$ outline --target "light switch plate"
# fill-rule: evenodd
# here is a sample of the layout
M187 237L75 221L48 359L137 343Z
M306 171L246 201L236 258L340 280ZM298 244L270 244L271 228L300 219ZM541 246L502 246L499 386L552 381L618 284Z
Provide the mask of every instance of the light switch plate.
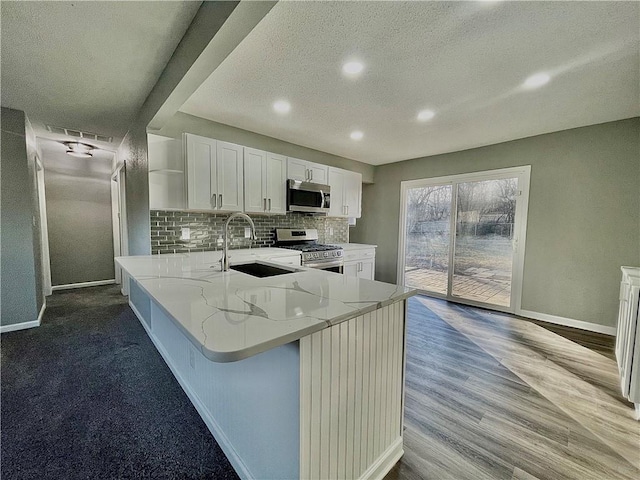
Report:
M190 240L190 228L186 227L182 227L184 228L181 228L181 235L180 239L183 240Z
M244 238L250 238L251 236L251 232L250 227L244 227Z

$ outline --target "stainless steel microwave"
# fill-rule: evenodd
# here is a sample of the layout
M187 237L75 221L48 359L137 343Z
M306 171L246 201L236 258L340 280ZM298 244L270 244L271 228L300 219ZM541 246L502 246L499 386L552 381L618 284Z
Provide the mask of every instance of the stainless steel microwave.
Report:
M330 186L290 179L287 182L287 211L299 212L328 214L330 206Z

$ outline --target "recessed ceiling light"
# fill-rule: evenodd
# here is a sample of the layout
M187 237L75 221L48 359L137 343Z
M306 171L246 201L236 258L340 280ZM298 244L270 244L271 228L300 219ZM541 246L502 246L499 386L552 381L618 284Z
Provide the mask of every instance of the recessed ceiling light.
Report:
M358 75L364 70L364 66L361 62L355 61L351 61L344 64L342 70L345 75L353 77Z
M531 76L526 79L523 85L526 88L531 88L529 89L541 87L549 82L551 77L545 73L538 73Z
M354 140L361 140L363 137L363 132L359 131L354 131L350 134L350 138Z
M278 100L280 101L276 101L273 105L274 110L279 113L283 114L289 112L291 108L291 106L288 101L282 100Z
M426 121L430 120L435 117L435 112L431 110L423 110L418 113L417 118L420 121Z

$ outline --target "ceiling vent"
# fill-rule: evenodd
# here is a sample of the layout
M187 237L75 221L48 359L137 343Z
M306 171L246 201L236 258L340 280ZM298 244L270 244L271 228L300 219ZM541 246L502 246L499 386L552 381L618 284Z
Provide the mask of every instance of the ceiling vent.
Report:
M94 133L84 132L77 130L69 129L50 125L46 125L47 130L52 133L70 136L75 138L79 138L96 141L108 143L113 143L113 137L96 134Z

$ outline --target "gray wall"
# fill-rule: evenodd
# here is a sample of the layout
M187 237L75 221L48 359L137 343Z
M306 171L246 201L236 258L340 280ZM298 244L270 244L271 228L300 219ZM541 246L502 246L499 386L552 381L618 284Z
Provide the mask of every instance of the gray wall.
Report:
M45 169L45 183L52 282L53 286L93 281L114 279L114 254L111 209L111 172L112 154L101 153L90 159L77 158L62 152L52 152L45 149L43 157Z
M363 217L350 232L351 241L377 244L376 278L394 283L396 276L401 181L525 165L531 165L531 180L522 299L522 309L570 318L607 326L616 326L621 265L640 265L640 118L625 120L558 132L475 149L384 165L376 168L374 184L363 189Z
M361 173L363 177L363 182L368 183L373 182L374 166L294 144L234 127L178 112L172 117L157 134L175 138L181 138L182 133L186 132L271 152L345 169Z
M36 250L39 256L39 249L34 244L34 235L33 218L37 219L37 203L33 203L37 195L32 192L35 186L33 159L28 157L26 131L26 117L24 112L5 108L1 108L1 195L0 200L1 210L1 251L0 274L1 278L0 313L0 322L2 326L33 321L37 319L43 300L42 290L37 288L40 272L40 266L36 264Z

